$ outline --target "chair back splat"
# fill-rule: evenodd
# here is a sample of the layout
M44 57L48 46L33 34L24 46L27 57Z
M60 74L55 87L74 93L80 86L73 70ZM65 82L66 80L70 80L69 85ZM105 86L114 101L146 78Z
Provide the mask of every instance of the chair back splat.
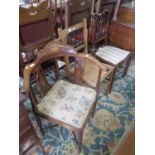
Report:
M104 40L107 44L107 40L109 25L109 11L107 10L105 10L100 13L99 14L93 13L91 17L91 22L89 32L89 44L90 42L93 46L92 52L94 50L95 52L96 44Z
M58 29L59 36L59 40L64 43L66 43L70 45L79 53L88 53L88 41L87 43L88 37L88 33L86 24L86 19L84 18L81 23L79 23L63 30ZM107 19L108 14L107 13L105 10L102 15L101 13L101 17L99 16L94 16L97 18L98 24L93 30L94 33L97 33L97 35L93 35L94 41L95 43L100 40L106 38L107 33L107 29L108 25L106 24L109 23L105 21L105 24L102 22ZM87 81L90 85L95 86L96 84L98 71L99 71L97 67L94 66L92 62L88 61L86 61L85 66L85 70L84 75L85 81ZM112 66L102 63L102 65L105 69L107 71L102 72L101 75L101 81L103 81L106 77L110 76L111 77L109 83L108 89L108 93L111 92L112 85L113 81L113 73L114 69ZM97 32L96 27L99 29ZM98 21L98 18L101 19ZM103 18L105 17L106 19ZM94 22L95 24L95 21Z
M58 125L60 125L72 131L76 136L79 152L81 149L82 137L83 131L89 118L90 114L94 114L95 109L96 105L97 97L99 91L100 81L101 72L105 72L105 69L101 63L92 56L84 53L79 53L73 52L73 48L65 46L60 47L56 45L47 44L43 50L39 53L37 59L32 63L26 66L24 72L24 86L25 90L30 96L34 109L34 113L49 120ZM96 85L92 87L84 81L85 64L88 60L98 67L98 75ZM55 60L55 66L57 66L57 60L61 58L65 63L65 71L63 72L57 68L55 74L54 78L52 74L48 76L42 72L41 64L45 61ZM38 77L35 83L31 83L31 79L33 73ZM72 58L76 61L74 62L68 61ZM49 76L53 79L54 80L49 80ZM71 74L72 70L74 74ZM56 74L60 75L56 77ZM42 126L39 127L42 128Z
M62 42L70 45L73 46L76 51L81 51L82 49L82 52L88 53L87 36L88 34L87 29L87 25L85 17L80 23L73 25L63 30L61 29L58 30L59 38Z

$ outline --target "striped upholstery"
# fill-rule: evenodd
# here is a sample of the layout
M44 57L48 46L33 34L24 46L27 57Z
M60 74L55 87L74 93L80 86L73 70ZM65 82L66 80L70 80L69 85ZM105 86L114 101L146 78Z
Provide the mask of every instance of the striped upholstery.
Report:
M96 53L97 56L103 59L108 61L109 62L110 62L115 65L116 65L122 61L128 56L130 52L126 50L121 49L116 47L110 46L106 46L99 48L99 49Z

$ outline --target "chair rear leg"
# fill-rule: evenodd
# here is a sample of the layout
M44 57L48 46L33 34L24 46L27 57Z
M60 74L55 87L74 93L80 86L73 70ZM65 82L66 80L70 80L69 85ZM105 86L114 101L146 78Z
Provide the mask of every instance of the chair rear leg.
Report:
M81 151L82 141L83 131L75 131L77 132L73 132L74 137L76 141L78 149L78 153L82 152Z

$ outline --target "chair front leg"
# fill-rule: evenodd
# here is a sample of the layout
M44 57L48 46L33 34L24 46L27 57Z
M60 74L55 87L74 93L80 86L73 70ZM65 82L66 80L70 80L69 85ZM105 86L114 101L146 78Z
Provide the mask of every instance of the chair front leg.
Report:
M109 93L107 94L111 93L113 81L115 76L116 68L114 68L110 75L108 76L110 76L109 80L109 84L107 92Z
M82 152L81 151L82 140L83 132L83 131L73 131L73 133L75 140L77 144L78 149L78 153Z
M129 65L131 61L131 54L125 62L122 76L123 78L125 76L129 67Z

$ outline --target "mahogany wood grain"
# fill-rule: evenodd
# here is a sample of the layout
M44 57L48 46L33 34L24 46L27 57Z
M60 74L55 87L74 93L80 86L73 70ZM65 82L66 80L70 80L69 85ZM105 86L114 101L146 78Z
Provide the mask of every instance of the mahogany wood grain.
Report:
M135 29L134 24L130 24L122 22L117 21L113 21L113 23L112 21L110 25L109 36L109 43L114 45L120 48L130 51L134 51L135 49Z

